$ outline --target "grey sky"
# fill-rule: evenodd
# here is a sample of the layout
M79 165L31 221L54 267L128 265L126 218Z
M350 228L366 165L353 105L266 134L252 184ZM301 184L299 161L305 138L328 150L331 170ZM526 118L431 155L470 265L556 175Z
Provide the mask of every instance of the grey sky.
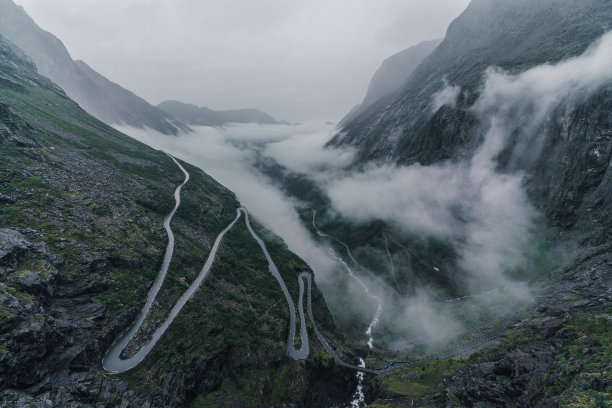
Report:
M396 52L422 41L442 37L448 24L466 7L468 0L222 0L17 0L40 26L59 37L75 59L82 59L99 72L155 104L167 99L175 99L217 109L257 107L279 119L297 121L320 120L338 120L363 98L370 78L383 59Z

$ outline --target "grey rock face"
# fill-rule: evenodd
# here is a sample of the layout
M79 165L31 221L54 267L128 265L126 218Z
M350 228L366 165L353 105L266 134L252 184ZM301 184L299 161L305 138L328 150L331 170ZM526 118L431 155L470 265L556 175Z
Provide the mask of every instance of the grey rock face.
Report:
M19 258L24 258L29 249L30 245L25 236L14 230L4 228L0 228L0 261L3 264L15 265L19 262Z
M524 1L477 0L473 2L449 27L445 39L418 67L399 91L384 97L348 122L329 145L357 147L361 161L390 162L405 165L417 163L424 165L470 158L483 139L484 126L472 108L481 93L485 70L493 65L515 74L547 62L553 63L581 53L612 26L612 8L607 0L588 0L580 3L562 0ZM594 232L593 244L600 244L610 239L611 230L610 213L612 206L610 202L610 136L612 103L610 87L605 87L589 99L577 102L560 101L540 129L542 148L531 151L538 157L525 157L512 163L507 162L515 147L510 144L498 159L501 171L524 170L527 174L525 182L532 200L554 226L563 230L582 229ZM459 89L455 105L446 105L432 111L432 96L444 87L445 81Z
M361 160L389 160L407 164L418 162L425 164L452 158L455 151L439 148L448 144L440 142L448 134L459 134L451 144L469 148L475 143L474 123L470 124L471 116L467 110L478 96L485 69L490 66L497 66L516 73L546 62L555 62L581 53L610 27L612 13L608 0L589 0L579 3L562 0L526 1L479 0L471 3L462 15L449 26L445 39L415 70L399 91L381 99L345 125L342 130L329 144L336 146L349 145L358 148ZM457 107L431 113L432 95L443 87L444 79L468 92L467 96L459 96Z
M601 245L611 241L612 237L612 169L610 165L612 157L612 88L608 88L595 95L569 112L561 108L554 113L546 130L547 134L541 154L528 168L527 188L532 199L546 215L552 225L560 229L560 239L572 239L566 231L575 231L580 232L577 237L582 244Z
M58 272L56 268L59 261L49 253L45 245L41 243L34 245L21 233L8 229L0 229L0 244L1 250L0 269L4 283L0 284L0 310L3 316L0 333L12 332L10 341L3 344L8 352L0 353L0 366L3 372L12 372L11 377L2 376L0 386L17 386L32 385L41 380L48 372L47 364L42 363L50 348L48 343L52 331L48 315L41 303L35 299L43 299L53 294ZM15 291L12 287L19 287L24 291ZM32 370L33 366L38 368Z
M384 96L397 90L406 82L412 73L422 62L442 41L440 38L435 40L426 41L395 54L383 61L380 68L376 72L371 81L366 95L362 104L364 108L369 106Z
M53 281L57 275L58 271L49 264L49 263L42 261L42 265L39 266L40 270L26 270L19 272L16 280L17 286L23 289L27 292L34 294L42 293L48 296L52 295L54 288Z

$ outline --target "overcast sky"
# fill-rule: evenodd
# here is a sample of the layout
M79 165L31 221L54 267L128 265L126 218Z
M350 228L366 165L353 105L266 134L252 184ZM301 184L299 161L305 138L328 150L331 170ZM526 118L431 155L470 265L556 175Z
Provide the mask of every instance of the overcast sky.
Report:
M443 37L447 26L467 6L468 0L124 0L16 0L42 28L60 37L75 60L82 59L99 72L154 104L167 99L175 99L216 109L257 107L279 119L294 121L327 120L337 121L363 98L372 75L385 57L422 41Z

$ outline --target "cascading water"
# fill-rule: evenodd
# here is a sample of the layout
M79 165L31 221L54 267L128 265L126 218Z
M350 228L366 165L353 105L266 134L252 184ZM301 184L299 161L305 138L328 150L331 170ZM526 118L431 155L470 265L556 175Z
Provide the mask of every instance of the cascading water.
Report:
M374 340L372 333L374 328L378 325L383 309L383 303L381 298L373 294L363 280L358 277L351 269L343 259L336 255L334 250L330 247L329 252L330 256L340 263L348 273L350 277L356 281L363 289L367 296L377 302L377 309L372 319L365 332L368 339L368 348L373 349ZM357 388L353 396L353 400L351 403L351 408L356 408L365 407L365 395L363 389L363 383L365 376L364 372L358 371L356 375L358 382ZM316 211L314 211L312 224L319 236L330 238L336 241L345 247L348 255L351 260L358 264L352 255L348 246L344 243L318 229L315 224ZM359 367L365 368L366 367L364 358L359 358Z
M373 299L378 303L377 310L372 319L365 333L368 338L368 342L367 342L369 349L373 349L373 341L372 330L378 323L383 310L382 299L372 294L366 284L357 276L354 273L348 265L339 257L335 253L333 249L329 249L330 256L331 256L339 262L347 271L352 278L363 288L366 293L366 295ZM365 395L363 389L363 382L366 374L362 372L357 372L356 375L358 382L357 389L353 396L353 400L351 403L351 408L359 408L365 406ZM366 367L364 358L360 358L359 367Z
M338 257L333 249L330 249L329 252L330 256L339 262L347 271L350 277L356 281L363 289L367 296L374 300L377 304L377 309L365 333L368 338L368 346L371 350L373 347L373 341L372 330L376 327L379 322L382 313L383 307L383 303L381 298L371 293L368 287L351 269L342 258Z
M358 381L357 388L353 396L354 399L351 403L351 408L360 408L365 406L365 395L363 389L363 381L365 377L365 372L357 372L356 374ZM359 358L360 364L359 362L359 367L365 368L365 359Z

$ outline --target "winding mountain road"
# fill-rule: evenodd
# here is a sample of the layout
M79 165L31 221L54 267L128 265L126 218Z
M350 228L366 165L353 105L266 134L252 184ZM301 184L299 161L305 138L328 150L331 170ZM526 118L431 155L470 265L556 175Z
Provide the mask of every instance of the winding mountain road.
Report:
M153 285L148 294L146 302L137 318L128 331L122 334L111 346L104 357L102 363L104 369L111 373L117 373L124 372L137 365L143 360L153 347L157 341L152 339L135 355L128 359L122 360L119 356L134 336L144 321L162 285L165 278L173 255L174 247L174 236L170 224L180 204L180 193L183 186L188 182L190 177L188 172L181 166L175 158L169 155L169 156L185 175L185 179L174 191L175 205L173 209L165 219L163 224L168 236L168 242L163 262L158 275Z
M289 332L286 344L286 350L291 357L297 360L305 359L309 356L310 351L303 307L303 285L300 279L300 287L298 307L300 318L300 330L301 348L297 350L294 346L296 330L296 324L295 305L283 279L269 253L265 244L261 238L256 234L251 225L248 213L244 207L238 210L244 212L246 225L253 238L257 241L263 252L269 264L269 271L277 280L285 296L290 312ZM310 291L309 293L309 301L310 299Z
M299 295L298 310L300 317L300 330L301 346L298 350L294 345L296 333L296 309L292 298L283 280L262 239L256 234L251 225L248 213L245 208L238 208L236 217L217 237L201 271L196 279L178 300L166 318L155 331L148 342L140 348L138 352L129 358L123 360L120 355L134 337L144 321L165 279L174 252L174 237L170 223L180 204L180 189L189 181L189 174L178 162L175 158L169 155L185 175L185 180L175 190L175 206L169 215L164 219L164 224L168 237L168 243L162 266L156 279L147 296L147 300L137 318L130 328L115 340L103 358L102 365L107 372L114 374L122 373L127 371L141 363L154 347L187 302L193 295L208 274L213 263L220 243L225 233L233 227L240 217L242 212L245 216L246 226L253 237L259 244L269 264L269 271L277 280L286 298L290 313L289 332L286 344L288 355L297 360L305 359L310 354L310 350L303 306L303 286Z
M168 155L185 175L185 180L174 190L175 205L164 221L164 227L169 238L163 262L158 275L147 296L146 302L134 323L114 341L103 358L102 366L108 373L117 374L125 372L135 367L145 359L207 276L213 264L220 244L224 236L236 223L243 213L247 229L259 245L267 260L270 272L278 282L285 296L290 312L289 330L285 346L289 356L296 360L306 359L310 353L310 349L303 304L304 300L305 282L307 287L307 314L317 338L328 354L334 358L339 365L362 373L379 374L410 365L437 358L446 357L466 351L468 347L475 347L474 342L456 348L408 362L390 362L382 369L372 369L365 367L365 363L361 358L359 365L351 364L343 360L335 351L317 327L312 310L312 273L302 272L298 277L299 288L298 311L300 318L300 348L295 348L296 324L296 307L287 287L263 241L252 228L247 210L241 207L237 209L236 217L218 235L199 275L174 305L166 318L154 332L149 341L132 356L126 359L121 359L121 353L132 340L146 318L167 274L174 250L174 237L170 224L180 204L180 190L189 180L189 173L180 165L176 159ZM366 333L370 336L369 346L371 347L371 330L378 321L382 308L382 301L370 293L366 285L360 282L369 295L380 301L378 310ZM475 340L479 345L504 331L509 322L510 318L502 325L502 328ZM345 246L351 259L355 262L346 243L340 243ZM337 258L347 269L351 269L341 259ZM317 229L321 237L326 235Z

